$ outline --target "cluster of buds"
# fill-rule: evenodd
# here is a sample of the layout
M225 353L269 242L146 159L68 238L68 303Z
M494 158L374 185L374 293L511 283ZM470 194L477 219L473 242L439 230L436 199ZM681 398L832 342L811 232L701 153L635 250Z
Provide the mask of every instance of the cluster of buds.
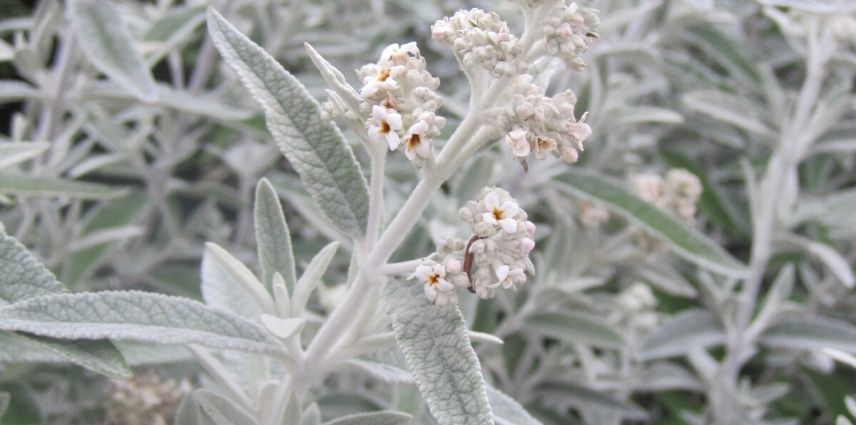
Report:
M153 371L149 371L138 375L128 381L112 381L113 388L106 408L105 417L102 423L106 425L164 425L171 424L173 415L177 409L183 397L193 389L186 379L179 382L171 379L165 380Z
M457 11L452 17L447 17L436 22L432 27L432 38L451 46L466 68L471 69L479 66L488 71L493 75L499 77L517 75L521 64L516 60L521 52L521 46L519 41L509 30L508 26L497 14L479 9Z
M696 206L702 192L702 186L698 178L693 174L683 169L670 169L664 178L653 174L641 174L633 177L633 184L638 194L645 200L661 209L672 213L690 223L695 222Z
M591 135L591 128L585 123L586 113L578 122L574 115L576 96L572 91L567 90L550 97L543 95L537 86L531 83L531 77L522 76L515 79L510 106L500 114L499 123L507 130L505 141L514 155L526 168L528 155L533 152L537 159L544 159L547 153L571 163L576 162L579 157L579 151L583 151L583 142Z
M408 43L403 45L393 44L384 49L378 63L364 65L357 71L364 84L360 92L363 102L361 107L367 119L367 128L370 140L388 145L390 150L396 150L403 146L406 156L419 167L432 155L431 140L442 132L446 119L435 114L442 101L436 91L440 82L427 71L425 59L421 55L415 43Z
M638 282L625 289L617 296L616 300L619 316L618 321L623 324L631 326L644 331L652 329L656 327L658 321L658 317L655 309L657 301L650 287L646 283Z
M514 288L527 282L527 273L534 273L534 266L528 256L535 246L534 237L535 225L527 219L527 215L506 191L498 188L488 187L482 190L478 200L469 202L460 211L460 217L468 224L473 235L468 241L452 238L446 240L438 250L417 267L412 277L424 284L426 296L434 304L445 304L457 301L456 287L465 287L471 292L484 299L494 297L497 288Z
M586 66L581 56L588 50L591 40L598 37L596 32L599 25L599 18L595 9L581 6L574 2L566 6L563 1L559 8L545 20L543 28L544 41L546 50L549 55L561 58L569 69L583 70Z
M580 222L585 226L589 228L597 228L609 221L610 217L609 210L601 205L586 201L580 201L578 205L579 210L578 214Z

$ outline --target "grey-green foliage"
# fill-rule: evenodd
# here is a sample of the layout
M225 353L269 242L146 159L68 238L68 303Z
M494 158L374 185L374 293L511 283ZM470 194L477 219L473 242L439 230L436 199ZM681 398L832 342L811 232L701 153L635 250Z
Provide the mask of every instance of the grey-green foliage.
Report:
M128 27L112 2L105 2L93 0L73 0L68 2L69 16L73 24L82 48L95 66L113 80L142 101L150 102L156 99L155 82L136 47L129 32Z
M258 247L258 256L262 274L262 281L267 287L272 284L274 274L279 273L283 278L288 289L292 291L297 282L291 238L290 232L276 191L268 180L262 179L257 186L255 194L254 219L256 240Z
M493 416L487 397L486 388L478 358L472 348L461 313L456 305L434 306L424 296L422 287L411 282L393 280L384 284L381 290L384 306L391 319L397 342L426 402L433 416L443 425L470 424L493 424Z
M42 352L47 350L56 354L67 360L106 375L118 378L129 378L132 374L121 354L111 342L101 337L85 341L75 341L59 340L50 335L18 335L2 331L3 338L9 343L0 346L0 350L4 352L1 356L14 361L49 361L54 360L52 355ZM64 286L14 238L0 232L0 301L11 304L7 309L29 300L36 300L43 296L66 293Z
M188 299L135 291L113 292L47 295L0 308L0 329L27 332L53 338L130 340L164 344L198 344L215 348L241 350L252 352L277 353L281 351L264 330L257 325L235 315Z
M255 425L259 424L251 414L225 397L209 390L200 389L194 391L184 399L176 414L174 425Z
M716 243L699 232L640 198L612 179L587 171L572 169L557 178L557 187L566 191L593 201L600 202L670 244L678 254L704 267L731 276L746 276L746 267L730 255Z
M307 190L328 218L341 230L352 235L364 234L368 211L368 191L366 181L359 166L337 127L330 121L322 117L320 107L301 84L264 50L238 31L217 12L211 8L208 19L209 31L216 45L228 64L233 68L256 101L260 103L265 111L268 128L283 152L301 176Z
M363 413L346 416L325 423L324 425L406 425L412 423L412 416L404 413L392 411L382 411L384 412Z

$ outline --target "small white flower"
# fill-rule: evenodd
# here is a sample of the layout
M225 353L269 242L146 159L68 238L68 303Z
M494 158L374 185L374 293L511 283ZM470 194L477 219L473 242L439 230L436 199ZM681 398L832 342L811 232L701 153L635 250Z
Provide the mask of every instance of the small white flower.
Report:
M545 155L551 152L556 149L557 145L556 140L549 137L538 137L535 141L535 145L536 157L539 159L544 159Z
M520 250L521 254L525 256L529 254L534 248L535 246L535 241L529 238L524 238L520 240Z
M515 126L515 128L507 134L505 140L507 145L511 148L512 152L516 157L523 158L527 157L530 152L530 145L527 139L527 131L523 128L519 126Z
M452 301L457 297L454 291L454 285L445 279L446 275L445 267L441 264L435 264L432 266L423 264L416 268L414 275L419 281L425 284L424 291L427 298L433 303L439 305L445 305Z
M412 161L418 157L423 159L428 158L430 151L430 141L427 136L427 134L429 127L428 123L422 120L419 120L410 127L404 137L403 142L405 146L405 153L408 159Z
M397 81L390 76L391 70L385 67L377 67L377 73L373 76L366 77L364 80L364 87L361 89L360 94L364 99L369 99L373 97L378 93L382 91L392 91L398 89L399 86Z
M380 143L387 143L391 151L397 149L401 142L399 136L399 132L403 130L402 116L395 111L375 104L372 108L372 116L369 121L368 134L371 140Z
M592 130L590 126L583 122L570 122L566 124L566 129L568 134L576 143L578 148L582 150L582 143L592 134Z
M496 276L498 280L497 285L502 286L505 290L514 287L515 281L525 281L525 273L523 269L517 267L511 268L507 265L501 265L495 269Z
M500 201L500 196L496 191L492 191L485 196L485 205L489 212L483 214L484 221L492 225L499 225L507 233L513 233L517 231L517 221L514 217L520 210L518 204L512 200Z

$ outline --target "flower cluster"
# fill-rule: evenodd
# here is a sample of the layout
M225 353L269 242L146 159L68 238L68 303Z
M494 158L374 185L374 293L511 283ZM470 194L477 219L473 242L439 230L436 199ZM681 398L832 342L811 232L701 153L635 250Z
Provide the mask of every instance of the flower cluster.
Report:
M693 174L683 169L670 169L664 178L651 174L641 174L633 177L633 184L637 192L643 199L659 208L673 213L690 223L695 220L696 206L702 192L702 187L698 178Z
M462 62L464 66L471 69L478 65L498 77L515 75L519 73L522 65L516 60L521 51L520 41L510 32L506 23L500 19L498 15L492 12L486 12L480 9L459 10L451 17L447 17L435 23L432 27L432 37L451 46Z
M137 375L129 381L112 381L113 388L106 406L105 418L103 424L108 425L166 425L172 423L172 416L177 409L183 397L192 390L190 383L185 380L178 382L172 379L166 380L162 378L153 371L148 371Z
M526 272L534 273L534 265L528 257L535 245L533 238L536 225L527 220L527 215L507 192L501 189L489 187L483 189L478 200L469 202L460 212L460 216L469 226L474 235L467 241L454 238L447 239L438 250L419 265L412 276L424 285L426 295L431 302L441 305L457 301L456 287L466 287L478 296L485 299L493 297L497 288L514 288L527 282Z
M546 51L549 55L561 58L569 69L582 70L586 66L581 57L588 50L590 41L598 36L596 31L599 25L599 20L596 9L581 7L573 1L570 5L565 5L563 1L558 9L547 18L544 23L543 32Z
M585 226L591 228L597 228L609 221L610 217L609 210L599 204L585 201L580 201L578 204L579 221Z
M363 112L367 117L367 128L370 140L388 145L390 150L396 150L403 145L406 156L417 165L421 165L432 155L431 140L440 133L445 124L445 118L436 115L436 110L441 106L441 100L436 91L440 82L426 70L426 63L415 43L408 43L403 45L393 44L384 49L380 59L377 63L365 65L357 71L364 84L360 92L363 102Z
M619 316L618 321L623 325L633 327L643 331L650 330L657 326L658 318L655 308L657 305L657 300L648 284L637 282L622 291L616 299Z
M568 90L549 97L543 95L538 87L531 83L531 77L522 76L515 79L510 106L501 113L499 121L506 131L505 141L516 158L525 166L528 157L533 151L537 159L542 159L549 153L570 163L576 162L579 157L579 151L583 151L583 142L591 135L591 128L585 123L586 113L578 122L575 118L574 113L576 97L572 91Z
M534 239L535 225L528 218L526 212L521 209L516 201L504 189L489 187L482 190L478 200L468 202L466 206L460 210L460 217L467 223L474 234L465 250L465 254L472 256L470 276L473 290L480 298L490 298L494 296L496 288L513 288L526 282L526 272L534 273L534 266L528 256L535 245Z

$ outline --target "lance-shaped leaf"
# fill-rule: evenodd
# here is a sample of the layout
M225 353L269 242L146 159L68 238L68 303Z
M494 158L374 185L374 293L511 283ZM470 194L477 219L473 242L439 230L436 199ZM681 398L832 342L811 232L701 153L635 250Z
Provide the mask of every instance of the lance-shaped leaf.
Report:
M134 291L123 292L107 291L106 292L50 295L35 298L0 308L0 329L26 332L47 337L69 339L102 339L127 340L165 344L197 344L213 348L238 350L265 353L281 353L276 344L261 327L236 315L210 307L192 300L157 294Z
M152 102L156 97L156 85L148 67L144 63L127 27L112 2L92 0L72 0L68 2L69 16L84 52L95 67L136 97L145 102Z
M50 144L46 142L7 142L5 143L0 143L0 169L34 158L49 148Z
M366 226L368 211L368 190L365 178L354 156L337 127L329 120L322 117L320 106L294 76L289 73L272 57L236 29L214 10L209 8L208 28L215 45L226 61L239 76L245 86L264 109L268 129L305 184L308 191L327 217L341 230L353 236L363 235Z
M588 344L600 347L617 349L624 346L624 337L616 330L610 326L601 318L578 312L566 312L562 313L542 313L536 314L526 319L526 328L546 336L558 339L567 343L579 343Z
M624 184L611 178L589 171L572 168L556 178L556 186L560 189L588 200L602 203L607 207L670 245L677 254L701 266L728 276L741 277L747 273L747 267L731 256L716 243L675 217L659 209L627 190Z
M385 308L391 319L396 339L408 366L432 414L440 425L493 425L493 414L488 402L485 383L482 376L480 363L471 345L464 320L457 305L434 305L427 300L420 285L413 282L390 281L384 284L381 291Z
M298 317L302 315L311 294L322 282L322 277L329 266L339 246L339 242L331 242L319 251L313 258L307 266L295 287L292 299L291 311L294 316Z
M413 417L406 413L394 411L382 411L380 412L362 413L350 415L343 417L324 423L324 425L403 425L410 424Z
M626 419L644 421L648 419L648 413L640 407L631 402L625 402L606 393L565 381L559 382L544 382L537 387L537 391L552 404L567 406L580 410L587 410L613 412L619 414Z
M711 312L695 309L689 309L681 312L673 316L654 331L642 339L639 350L637 354L640 359L645 360L678 356L684 354L694 347L704 347L723 343L726 338L721 326Z
M819 316L789 318L773 325L763 334L760 340L762 344L772 347L799 350L820 350L826 348L831 348L850 353L856 353L856 326L846 321Z
M267 179L263 179L257 184L254 211L256 241L258 246L258 253L262 274L262 281L268 287L272 285L273 275L278 272L282 276L289 291L293 290L297 280L290 232L276 191Z
M212 391L204 389L198 389L185 398L177 411L175 421L175 425L258 425L258 421L248 412L228 399Z
M539 421L534 418L518 403L514 399L488 385L487 392L491 407L494 413L497 425L543 425Z
M5 358L10 361L25 361L30 362L53 361L56 354L69 361L114 378L130 378L132 374L122 355L112 343L106 340L88 341L67 341L35 335L18 335L0 331L0 358ZM15 239L0 232L0 301L7 303L16 303L52 294L61 294L65 292L65 288L44 265L37 261L29 251Z
M124 195L126 191L110 186L101 184L68 180L56 178L20 175L2 174L0 178L0 194L24 196L65 196L77 199L101 199L118 197Z

